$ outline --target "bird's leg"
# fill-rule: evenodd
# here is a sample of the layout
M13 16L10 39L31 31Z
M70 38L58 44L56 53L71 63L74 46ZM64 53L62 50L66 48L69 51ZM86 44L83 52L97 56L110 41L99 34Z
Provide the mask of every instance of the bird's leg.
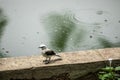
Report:
M51 58L50 56L48 61L50 62Z
M43 63L48 64L50 61L50 57L47 57L45 62Z
M47 59L49 60L45 61L45 65L46 64L50 63L50 59L52 58L48 57Z
M42 61L45 62L47 61L47 56L45 60Z

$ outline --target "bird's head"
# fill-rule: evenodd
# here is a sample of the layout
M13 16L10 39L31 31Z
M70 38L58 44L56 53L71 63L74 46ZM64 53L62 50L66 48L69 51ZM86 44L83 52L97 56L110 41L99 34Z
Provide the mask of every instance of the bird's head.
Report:
M43 50L47 48L46 45L42 44L37 48L39 48Z

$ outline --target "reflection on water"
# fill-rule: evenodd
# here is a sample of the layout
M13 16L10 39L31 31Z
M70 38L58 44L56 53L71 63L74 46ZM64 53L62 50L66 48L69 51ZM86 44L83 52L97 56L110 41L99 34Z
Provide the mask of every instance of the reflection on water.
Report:
M2 9L0 9L0 42L5 28L5 26L7 22L6 18L3 13ZM2 57L6 57L6 53L5 55L0 49L0 59ZM4 50L4 48L1 49ZM8 51L7 50L7 52L8 52Z
M0 39L2 36L3 32L5 28L5 26L7 22L5 15L3 13L2 9L0 9Z
M104 18L103 17L101 22L91 22L91 24L83 22L79 20L78 21L75 14L70 12L70 11L66 12L62 12L56 13L58 12L52 12L46 15L43 20L43 24L45 25L45 28L47 32L50 37L50 42L48 43L52 46L50 47L54 49L57 51L68 51L83 50L92 49L105 48L116 47L120 47L119 40L116 44L116 42L113 42L108 39L106 39L105 34L104 32L103 34L102 28L105 28L103 27L109 24L105 24L108 22L108 20ZM97 14L101 16L102 15L104 14L105 15L104 11L97 11ZM119 37L115 37L116 39ZM106 23L104 23L105 21Z
M45 29L46 29L48 34L50 37L50 43L49 43L51 47L57 51L64 51L65 47L66 44L69 39L69 37L76 28L75 18L74 17L72 13L59 13L53 12L51 13L50 13L46 16L45 17L43 20L43 22L45 25Z
M120 47L120 42L115 43L111 42L108 40L104 38L98 38L99 43L101 44L103 48L107 48L116 47ZM115 38L117 38L116 36Z
M97 11L96 14L101 15L103 14L103 11Z

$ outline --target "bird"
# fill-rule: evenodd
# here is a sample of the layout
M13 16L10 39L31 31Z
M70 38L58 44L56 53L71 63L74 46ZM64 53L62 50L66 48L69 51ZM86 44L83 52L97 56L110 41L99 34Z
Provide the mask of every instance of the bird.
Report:
M62 57L59 55L58 55L52 50L48 48L47 47L46 45L42 44L37 48L40 48L42 50L41 54L42 52L42 56L46 58L46 59L42 61L46 63L46 64L50 62L52 56Z

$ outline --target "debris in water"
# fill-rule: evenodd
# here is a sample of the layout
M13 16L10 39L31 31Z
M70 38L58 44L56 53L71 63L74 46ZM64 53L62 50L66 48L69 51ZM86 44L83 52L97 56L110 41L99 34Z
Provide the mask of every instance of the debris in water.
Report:
M39 34L39 32L36 33Z
M117 22L120 23L120 20Z
M6 51L6 53L9 53L9 51Z
M116 36L115 38L117 39L119 37Z
M103 21L107 22L109 20L106 19Z
M91 39L93 36L90 36Z
M2 48L2 50L5 50L5 48Z
M96 14L101 15L103 14L103 11L97 11Z

